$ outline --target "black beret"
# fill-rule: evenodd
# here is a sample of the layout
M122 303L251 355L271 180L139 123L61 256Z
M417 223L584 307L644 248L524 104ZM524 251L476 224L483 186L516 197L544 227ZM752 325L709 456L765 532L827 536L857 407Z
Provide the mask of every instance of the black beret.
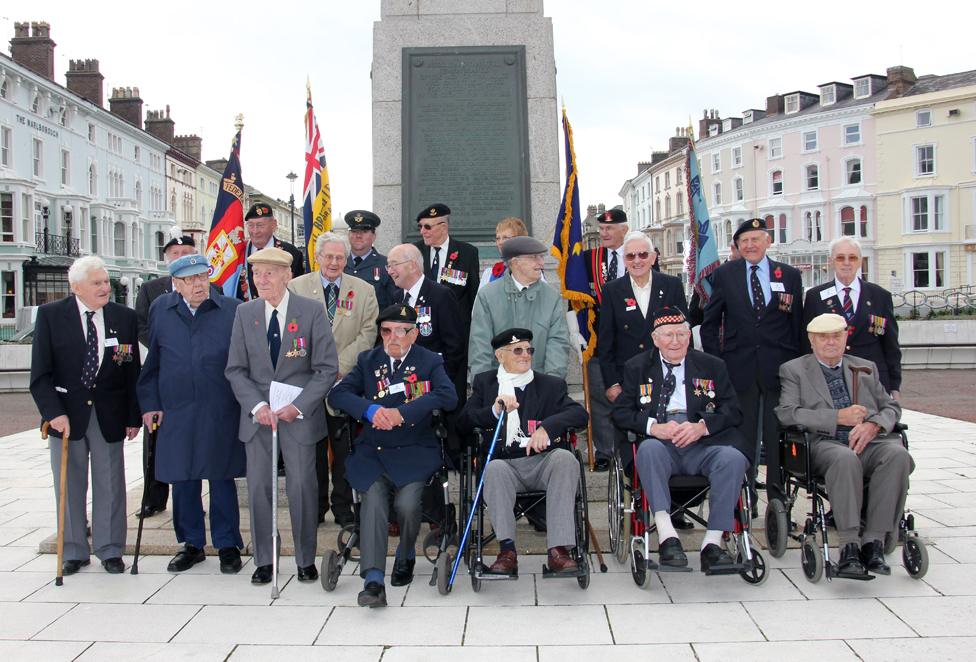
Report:
M549 248L539 240L528 236L516 236L507 240L502 244L501 253L502 260L508 260L514 257L526 255L533 255L544 254L548 252Z
M750 231L759 230L766 231L766 222L758 218L753 218L747 220L740 224L734 233L732 238L734 243L737 245L738 238L742 233Z
M245 221L253 218L262 218L273 217L273 211L269 205L262 203L256 203L250 207L245 217Z
M398 304L394 304L387 307L381 311L376 320L377 326L385 321L416 324L417 320L417 314L415 309L411 305Z
M164 252L173 246L188 246L195 247L195 243L192 237L184 235L185 236L175 237L171 238L165 245L163 250Z
M522 328L511 328L501 332L492 338L491 345L493 349L498 349L502 347L524 341L532 341L533 335L530 330Z
M627 223L627 214L621 209L614 208L606 211L598 217L598 222L601 224L618 224Z
M379 217L372 212L365 210L353 210L345 214L344 220L350 230L370 230L375 231L376 228L381 225L381 221Z
M432 219L450 215L451 211L449 207L442 203L434 203L421 210L416 219L418 223L425 219Z
M664 307L659 309L654 313L653 326L655 330L661 326L686 323L687 319L680 309L672 307Z

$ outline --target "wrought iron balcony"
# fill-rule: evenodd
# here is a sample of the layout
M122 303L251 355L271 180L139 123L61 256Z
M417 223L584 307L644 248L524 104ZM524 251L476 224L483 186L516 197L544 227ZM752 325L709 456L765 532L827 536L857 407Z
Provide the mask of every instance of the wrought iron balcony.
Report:
M50 234L46 228L43 232L35 232L36 250L40 254L69 256L76 257L80 256L79 239L68 236Z

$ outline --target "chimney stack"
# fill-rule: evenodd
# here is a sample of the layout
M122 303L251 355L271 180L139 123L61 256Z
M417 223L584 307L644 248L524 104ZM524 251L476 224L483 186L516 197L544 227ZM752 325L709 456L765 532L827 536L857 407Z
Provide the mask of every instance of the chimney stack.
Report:
M140 96L140 92L138 87L121 87L112 89L112 94L109 100L110 112L138 128L142 129L142 117L143 101Z
M11 58L17 63L50 80L54 81L54 49L56 44L50 37L50 25L46 22L14 22L15 35L10 41Z
M163 111L148 111L145 122L145 130L158 139L170 145L174 145L175 127L175 123L170 117L170 108L168 104Z
M887 97L888 99L900 97L910 90L917 81L917 77L911 67L903 66L895 66L887 69L887 85L890 91Z
M104 77L99 70L99 61L95 59L69 60L69 69L66 75L66 83L69 90L98 106L103 107L103 83Z
M176 136L173 143L173 146L198 161L201 161L202 145L202 138L193 134L188 135Z

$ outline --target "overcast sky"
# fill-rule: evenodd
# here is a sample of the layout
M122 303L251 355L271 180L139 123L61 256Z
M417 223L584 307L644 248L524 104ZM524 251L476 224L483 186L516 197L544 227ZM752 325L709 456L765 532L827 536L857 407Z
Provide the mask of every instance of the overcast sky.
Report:
M582 204L619 204L618 190L654 149L664 149L676 126L698 121L704 108L717 108L723 118L763 106L768 95L801 89L817 93L817 84L869 73L884 74L887 66L912 65L917 75L951 73L975 68L972 28L976 12L966 2L941 0L927 2L824 0L815 3L630 0L547 0L544 7L554 26L558 95L565 102L574 131ZM373 23L380 18L379 0L249 1L216 2L176 0L148 3L35 0L0 9L0 30L8 43L16 20L47 20L56 44L56 79L63 84L69 59L98 58L105 81L105 100L114 86L138 86L149 110L170 105L177 132L202 135L204 159L227 157L236 113L245 114L242 161L244 181L268 194L287 200L289 170L299 173L295 196L301 196L304 143L303 120L306 75L310 80L329 165L334 211L371 207L371 69Z

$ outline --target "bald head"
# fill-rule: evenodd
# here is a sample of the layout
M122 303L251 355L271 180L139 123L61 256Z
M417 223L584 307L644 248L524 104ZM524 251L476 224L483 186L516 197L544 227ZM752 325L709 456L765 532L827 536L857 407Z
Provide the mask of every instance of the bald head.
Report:
M412 244L399 244L390 250L387 260L387 270L396 286L401 289L410 289L419 279L423 273L423 257L419 249Z

